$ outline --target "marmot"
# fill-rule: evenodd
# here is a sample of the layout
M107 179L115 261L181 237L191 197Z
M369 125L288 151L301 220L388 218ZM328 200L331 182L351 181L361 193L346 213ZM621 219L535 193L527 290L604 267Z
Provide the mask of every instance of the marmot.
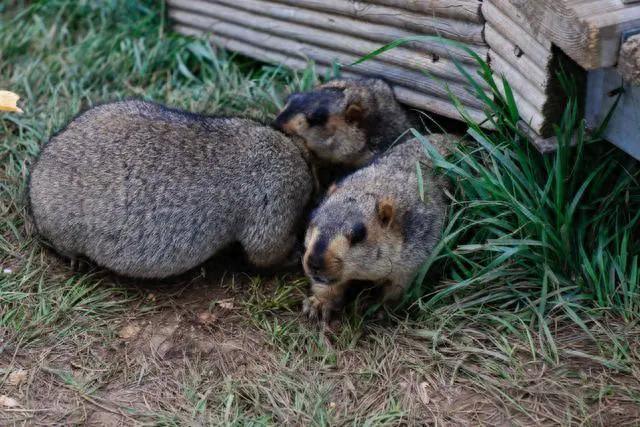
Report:
M330 164L339 165L351 170L364 166L378 154L383 152L405 134L404 140L411 139L408 131L412 126L408 113L396 99L391 87L383 80L375 78L362 79L336 79L324 84L309 92L292 94L288 98L285 106L274 122L274 126L287 134L301 137L305 142L309 150L320 160Z
M312 215L305 241L304 269L311 281L312 296L305 301L303 311L313 318L321 317L325 321L341 306L344 293L351 280L370 281L383 288L383 301L389 303L399 299L437 243L442 231L446 207L444 190L447 185L445 178L434 175L421 143L414 139L394 146L365 167L348 176L330 188L325 199ZM450 136L434 135L430 137L434 146L444 154ZM420 160L424 194L420 194L417 168Z
M197 266L231 243L240 243L251 262L257 266L272 266L285 259L296 241L297 226L312 195L314 182L305 147L280 132L247 119L210 117L186 112L143 101L122 101L94 107L74 119L45 145L31 172L29 187L30 210L37 230L59 253L72 259L83 255L99 265L122 275L137 278L162 278L179 274Z

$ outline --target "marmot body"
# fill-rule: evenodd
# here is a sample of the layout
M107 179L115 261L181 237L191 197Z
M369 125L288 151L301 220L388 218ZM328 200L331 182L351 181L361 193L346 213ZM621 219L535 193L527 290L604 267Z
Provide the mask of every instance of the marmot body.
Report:
M391 146L412 127L406 110L396 99L390 86L382 80L373 78L361 79L335 79L309 92L292 94L288 99L285 107L275 120L274 126L287 134L301 137L305 142L309 150L319 159L327 163L340 165L348 169L363 167L376 156Z
M348 283L353 280L366 280L383 287L384 301L393 301L399 299L437 243L442 231L446 207L444 189L446 185L444 178L434 176L426 162L427 157L419 140L411 140L394 146L375 160L368 166L348 176L330 189L326 198L313 214L306 236L303 263L305 271L312 283L312 295L305 303L304 311L313 317L321 316L325 321L340 306ZM435 146L443 148L446 137L435 135L430 138ZM419 160L422 165L423 194L420 194L417 166Z
M239 242L253 264L270 267L286 258L295 241L296 227L313 192L313 178L306 159L306 150L278 131L246 119L208 117L166 108L156 104L139 101L123 101L95 107L77 117L45 146L31 173L29 192L31 211L37 230L60 253L71 258L85 256L101 266L126 276L142 278L160 278L182 273L198 265L229 244Z

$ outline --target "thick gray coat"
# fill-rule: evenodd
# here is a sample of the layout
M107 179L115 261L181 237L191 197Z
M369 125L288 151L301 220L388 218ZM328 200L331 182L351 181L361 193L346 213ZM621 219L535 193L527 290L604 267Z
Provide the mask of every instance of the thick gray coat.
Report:
M124 101L98 106L77 117L45 146L31 173L29 192L31 211L38 231L60 253L71 258L85 256L102 266L126 276L145 278L161 278L181 273L198 265L229 244L239 242L246 251L250 261L259 266L270 266L284 259L295 242L296 227L313 190L313 179L302 148L280 132L246 119L209 117L192 114L141 101Z

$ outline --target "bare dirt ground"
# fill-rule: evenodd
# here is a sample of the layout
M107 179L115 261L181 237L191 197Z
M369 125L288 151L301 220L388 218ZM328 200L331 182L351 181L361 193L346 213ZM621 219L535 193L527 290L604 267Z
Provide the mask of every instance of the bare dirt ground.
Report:
M119 313L98 323L76 312L73 331L43 331L42 338L22 343L9 329L2 330L0 360L0 424L5 425L258 425L572 425L638 425L640 418L640 364L612 363L611 353L633 354L637 361L640 326L610 319L589 325L592 336L574 326L554 325L556 352L540 351L542 341L530 329L514 327L522 333L485 329L472 322L456 322L456 327L442 323L418 323L405 319L366 320L350 314L331 330L322 331L297 313L306 286L293 275L289 279L263 278L235 272L208 271L167 283L142 285L98 273L104 287L121 286L131 293ZM73 274L65 268L59 268L61 277ZM626 349L616 349L616 343L625 343Z

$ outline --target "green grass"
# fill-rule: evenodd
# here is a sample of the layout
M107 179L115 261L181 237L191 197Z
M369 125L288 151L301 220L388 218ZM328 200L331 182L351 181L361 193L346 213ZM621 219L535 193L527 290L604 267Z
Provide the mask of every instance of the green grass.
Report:
M549 314L565 314L578 322L576 312L586 309L610 309L630 320L637 319L640 312L639 274L640 254L640 164L599 138L598 132L590 136L580 115L579 101L571 77L560 76L569 97L564 113L555 129L558 150L550 155L542 155L529 144L517 125L519 114L507 82L498 82L486 69L485 63L485 72L481 77L491 89L494 102L485 104L496 130L491 133L467 118L468 134L474 143L460 145L449 160L439 159L436 165L456 182L456 199L449 223L442 256L447 259L448 285L425 300L427 308L458 292L458 306L468 309L491 306L517 313L528 312L540 319Z
M455 185L454 200L439 254L433 257L425 268L413 293L423 311L430 313L434 310L488 313L492 311L535 323L549 317L565 316L580 324L580 314L593 315L602 309L611 310L629 320L637 320L640 312L640 163L599 138L607 123L590 135L581 116L581 105L575 80L561 71L558 78L569 99L556 127L557 151L543 156L528 141L518 124L521 119L508 82L493 75L487 63L469 50L479 65L478 75L471 75L459 66L477 98L483 101L488 119L483 123L477 123L467 115L461 103L451 94L453 101L468 125L466 136L469 142L459 144L446 160L428 143L428 137L413 129L414 136L422 140L437 169L449 176ZM434 288L423 279L427 269L435 260L443 260L446 277L443 284ZM413 39L438 40L433 37L416 37L394 42L366 56L362 62ZM468 49L454 42L446 42L453 48Z
M298 315L306 281L294 276L271 277L206 271L166 283L138 283L101 272L77 273L42 246L27 219L24 197L29 167L43 143L81 109L108 100L139 97L198 112L241 115L267 121L275 115L288 91L310 89L318 80L312 66L298 74L212 49L206 40L175 35L162 16L162 3L130 0L75 1L55 0L31 2L27 9L0 2L0 88L20 93L24 115L0 114L0 268L8 271L0 274L0 394L13 397L22 405L13 411L0 410L0 424L80 424L97 421L167 425L348 425L544 423L621 424L638 412L640 389L633 380L638 371L639 328L636 322L637 246L637 165L613 150L603 161L598 152L610 146L585 142L547 158L535 153L511 125L516 116L508 98L494 105L499 132L488 133L469 122L472 139L438 166L456 181L455 202L442 248L434 262L445 270L445 281L416 288L412 301L418 309L400 313L407 318L374 320L350 308L338 331L320 331ZM573 106L559 130L562 136L580 128ZM18 368L28 370L28 381L15 387L9 377ZM568 309L579 314L584 330L576 327Z

